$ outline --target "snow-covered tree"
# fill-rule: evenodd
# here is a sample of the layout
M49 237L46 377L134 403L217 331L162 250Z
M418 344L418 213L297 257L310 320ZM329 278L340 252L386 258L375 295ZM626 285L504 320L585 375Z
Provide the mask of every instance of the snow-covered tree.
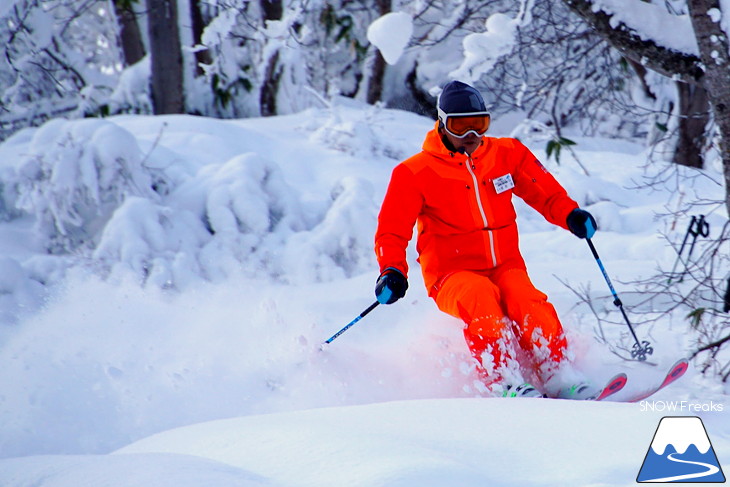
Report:
M637 63L670 78L680 80L698 88L691 91L696 96L708 96L712 112L712 117L719 136L719 152L721 156L726 187L730 189L730 79L728 70L730 65L730 53L725 19L730 13L723 11L722 2L715 0L688 0L686 4L687 14L677 16L677 10L670 11L658 2L634 2L628 7L618 0L598 4L590 0L562 0L572 9L593 26L596 30L625 56ZM727 192L724 204L730 214L730 192ZM656 22L644 22L647 18L656 19Z
M81 2L72 0L8 0L0 8L0 37L3 41L0 46L0 138L23 126L39 124L46 120L63 115L80 116L99 113L105 99L114 87L120 60L116 44L116 20L108 2L102 1Z
M679 112L690 140L679 139L677 150L698 154L711 148L719 156L725 191L724 201L696 201L687 203L701 205L706 212L708 206L721 207L730 215L730 75L730 45L728 35L730 12L726 11L726 3L716 0L659 1L645 2L604 1L599 4L591 0L563 0L567 5L581 16L625 56L642 69L647 68L678 82ZM697 338L693 356L701 357L704 370L711 370L727 380L730 375L727 361L721 352L730 340L730 323L726 317L730 307L730 282L728 278L727 242L730 237L730 229L726 223L718 234L711 238L701 256L683 263L687 284L677 289L676 275L662 273L647 284L647 292L661 296L676 309L687 309L692 332ZM703 114L708 104L711 111L711 125ZM716 140L714 145L707 140Z

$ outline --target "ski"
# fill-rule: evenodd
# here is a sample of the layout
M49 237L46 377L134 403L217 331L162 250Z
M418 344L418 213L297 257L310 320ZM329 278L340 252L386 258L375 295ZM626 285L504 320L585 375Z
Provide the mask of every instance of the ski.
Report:
M601 401L613 395L621 390L626 385L627 381L627 375L624 373L619 373L610 380L608 382L600 392L594 396L587 400Z
M653 395L664 388L673 383L683 376L689 367L689 363L687 359L684 358L679 360L670 368L662 382L657 386L651 389L636 393L628 398L622 400L622 402L639 402Z
M687 370L689 366L688 360L683 358L677 361L668 371L662 382L658 385L648 390L641 391L620 399L609 399L619 402L638 402L651 396L681 378ZM581 400L603 401L607 399L622 390L627 383L629 377L624 373L619 373L607 382L606 385L595 394Z
M598 390L594 390L594 393L590 395L583 395L583 389L581 386L578 391L572 391L572 388L561 391L557 396L545 396L553 399L572 400L601 401L613 395L621 390L627 384L627 375L624 373L619 373L606 382L604 386Z

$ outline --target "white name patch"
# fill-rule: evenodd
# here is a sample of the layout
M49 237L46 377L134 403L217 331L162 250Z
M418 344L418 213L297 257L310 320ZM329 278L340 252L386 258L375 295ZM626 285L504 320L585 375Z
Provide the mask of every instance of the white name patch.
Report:
M494 179L493 182L497 194L502 193L510 189L514 188L515 185L511 175L509 173L505 175Z

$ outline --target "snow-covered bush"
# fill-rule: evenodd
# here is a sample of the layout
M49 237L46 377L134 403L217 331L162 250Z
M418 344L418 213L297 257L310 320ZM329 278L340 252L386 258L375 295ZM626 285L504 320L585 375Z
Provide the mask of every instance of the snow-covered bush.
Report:
M261 237L270 232L293 231L301 226L300 220L295 213L297 204L293 189L284 180L281 169L273 162L265 159L254 152L235 157L220 167L206 168L199 181L206 192L205 211L206 220L212 232L217 235L225 235L233 233L241 233L254 235Z
M212 234L212 238L201 250L201 262L207 277L214 280L230 275L232 270L241 269L248 275L256 275L260 272L275 273L276 259L275 253L292 233L303 228L302 218L298 209L298 201L294 189L285 182L280 168L274 163L254 153L248 153L233 158L222 165L206 167L196 179L195 184L202 192L197 211L201 219Z
M192 179L172 193L164 205L139 197L130 198L116 211L104 230L94 256L111 269L111 275L119 277L130 274L138 281L164 287L183 287L191 281L202 279L219 280L238 272L250 275L279 273L276 253L291 234L303 228L294 189L287 185L277 165L251 152L233 158L225 163L206 166Z
M332 203L323 220L310 231L298 233L287 241L284 262L289 280L295 283L303 283L315 281L325 281L353 276L357 273L376 268L373 250L373 237L378 209L373 198L373 188L370 182L361 178L348 177L341 180L332 191Z
M174 286L180 288L192 281L198 280L201 272L196 256L199 249L210 237L202 223L191 212L158 205L148 199L137 197L130 197L120 206L106 226L93 256L109 266L112 278L121 279L131 274L132 278L140 282L148 282L162 288Z
M349 101L339 96L331 104L328 110L324 112L328 117L324 120L317 120L317 124L309 138L313 142L354 157L363 157L384 156L397 160L402 160L410 155L397 140L397 134L389 133L383 122L392 116L380 106L370 106Z
M117 282L127 280L156 287L182 289L202 280L219 281L236 274L270 278L289 283L331 280L354 275L374 266L372 243L377 211L371 181L351 175L333 179L331 191L320 195L286 173L277 162L252 151L226 158L232 151L223 151L219 162L209 162L206 153L177 152L180 140L174 137L155 142L145 155L139 147L144 141L111 120L53 121L30 133L16 160L3 168L5 188L12 189L9 202L33 221L38 242L47 252L67 260L57 262L63 275L77 256L104 278ZM366 158L385 150L400 151L400 143L378 145L376 131L385 131L388 123L378 118L364 137L345 138L345 147L337 146L338 152L351 150ZM366 118L388 113L379 109L369 115L353 117L328 109L315 116L317 123L306 130L305 141L322 128L353 126L367 128ZM247 147L250 131L240 132L241 147ZM286 153L280 163L288 165L290 158ZM165 191L153 190L162 180Z
M103 227L116 208L131 194L154 199L151 174L143 165L144 156L133 135L113 123L91 119L73 122L57 119L46 124L36 132L29 144L30 150L18 166L16 176L17 208L36 216L38 236L49 251L55 253L70 252L84 245L93 245L94 237Z
M323 214L313 218L312 228L306 227L297 190L287 183L279 166L253 153L235 156L224 164L205 166L196 177L171 194L166 207L138 197L127 199L117 210L106 226L93 256L109 268L113 279L131 275L135 280L163 287L181 288L196 278L218 281L237 273L253 277L270 276L285 282L325 281L354 275L373 266L372 241L377 211L371 183L361 178L347 177L336 184Z
M110 111L113 113L153 113L152 101L150 95L151 64L149 55L133 65L128 67L122 71L119 77L119 81L113 92L109 97Z

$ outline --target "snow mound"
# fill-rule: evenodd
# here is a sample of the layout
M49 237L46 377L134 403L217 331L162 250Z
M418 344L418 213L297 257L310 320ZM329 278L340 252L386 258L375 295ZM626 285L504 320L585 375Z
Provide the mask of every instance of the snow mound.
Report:
M27 270L15 259L8 257L0 256L0 324L16 324L24 311L36 309L40 306L45 295L45 289L39 281L33 278L32 274Z
M271 487L281 485L272 483L258 476L234 467L198 457L169 454L147 454L131 455L24 457L0 461L0 483L5 487L19 487L33 485L48 487L92 486L97 487L134 487L143 486L166 487L199 487L204 486L227 487Z
M325 485L423 487L494 485L504 486L627 485L635 478L659 416L626 404L530 399L444 399L396 402L341 408L328 408L225 420L195 425L158 434L123 448L117 453L130 454L166 453L199 456L251 472L284 485L313 486ZM540 453L531 456L527 450Z

